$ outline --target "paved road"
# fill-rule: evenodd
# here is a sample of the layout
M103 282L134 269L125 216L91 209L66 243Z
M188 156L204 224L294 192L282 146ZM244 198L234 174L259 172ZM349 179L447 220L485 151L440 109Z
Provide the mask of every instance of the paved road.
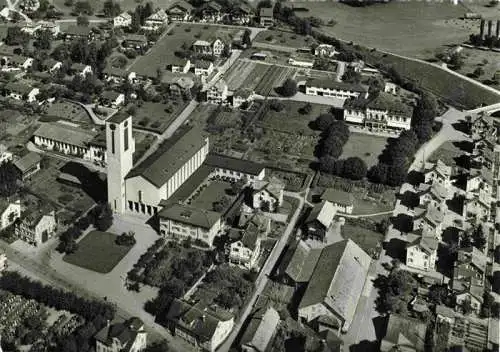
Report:
M274 247L259 275L255 283L255 290L249 302L246 306L238 320L237 320L231 333L222 345L216 350L219 352L228 352L239 333L243 324L251 312L259 296L262 292L269 280L269 276L277 261L288 242L289 238L293 231L301 211L304 205L304 202L307 197L307 191L305 196L296 194L298 193L285 192L285 196L293 197L299 200L299 204L295 212L291 218L286 229L278 242Z

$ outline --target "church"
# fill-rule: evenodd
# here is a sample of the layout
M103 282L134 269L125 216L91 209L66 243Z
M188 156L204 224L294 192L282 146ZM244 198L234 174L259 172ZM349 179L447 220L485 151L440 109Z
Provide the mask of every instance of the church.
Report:
M108 200L114 212L119 214L133 213L145 216L151 216L159 212L160 202L169 199L180 186L204 163L209 151L209 141L199 128L181 126L172 137L162 143L158 149L137 165L133 165L133 154L135 150L135 142L132 132L132 116L120 114L116 114L106 121L107 171Z

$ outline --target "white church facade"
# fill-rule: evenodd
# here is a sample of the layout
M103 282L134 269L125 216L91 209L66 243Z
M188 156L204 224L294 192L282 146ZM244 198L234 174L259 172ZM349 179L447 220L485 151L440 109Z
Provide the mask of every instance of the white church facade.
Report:
M209 151L209 142L208 137L203 136L200 129L195 127L187 128L182 127L153 153L139 164L134 167L133 162L133 154L135 150L135 142L132 135L132 117L118 114L106 121L106 136L108 168L107 182L108 186L108 200L114 212L119 213L134 213L146 216L152 216L160 210L159 205L162 200L167 200L204 162Z

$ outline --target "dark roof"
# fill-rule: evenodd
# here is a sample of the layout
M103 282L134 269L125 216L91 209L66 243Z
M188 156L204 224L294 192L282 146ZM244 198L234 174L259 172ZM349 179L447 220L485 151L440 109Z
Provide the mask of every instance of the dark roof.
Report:
M355 98L347 99L344 104L344 109L348 108L355 109L361 109L370 108L370 109L387 111L409 117L411 117L413 113L413 108L408 105L404 103L399 99L388 93L380 92L377 97L369 98Z
M114 90L107 90L103 92L102 92L100 97L103 99L113 101L117 99L122 93L118 92Z
M125 178L141 176L157 187L162 187L182 166L187 161L203 147L207 143L206 139L199 128L195 127L187 127L189 128L178 129L177 133L171 137L159 147L159 149L131 171Z
M70 68L71 68L71 70L79 71L83 71L88 65L81 63L73 63Z
M126 113L120 112L119 112L115 114L110 118L105 122L119 124L121 123L130 117L130 115Z
M262 170L265 169L263 165L252 161L234 158L218 154L211 154L206 157L205 164L216 168L220 168L240 172L252 175L259 175Z
M325 200L320 203L316 204L305 221L305 224L307 224L314 221L318 221L320 223L324 226L327 231L330 226L337 211L337 207L330 202Z
M346 206L350 206L354 205L354 197L351 193L336 189L332 188L326 188L321 197L322 200L326 200L334 204L338 204Z
M51 122L47 123L43 123L33 134L33 136L37 136L61 142L76 146L85 147L89 144L88 143L98 134L95 132L89 131L81 128L56 122Z
M10 82L6 84L5 89L12 92L18 93L22 95L29 94L34 88L29 85L22 82L16 81L18 82Z
M41 158L39 154L32 152L27 153L25 156L14 162L14 165L23 173L40 162Z
M409 350L424 351L425 341L426 325L417 319L404 317L395 314L391 314L389 318L386 334L382 342L381 350L385 351L395 345L406 347L405 350Z
M87 36L91 33L92 29L93 28L85 26L71 25L73 26L69 26L64 32L66 34L78 36Z
M173 4L168 9L168 11L170 11L174 8L179 8L185 11L190 11L194 9L194 7L189 3L185 1L181 0L182 1L178 1Z
M147 43L148 41L146 36L142 34L128 34L124 39L124 41L140 42Z
M219 322L234 319L234 318L230 313L221 311L216 312L211 309L201 307L199 304L192 305L182 300L176 298L170 305L167 315L167 320L172 321L180 328L196 338L199 342L203 342L211 340L218 326Z
M122 345L124 345L134 340L136 336L138 331L144 326L143 322L139 318L133 317L129 321L108 325L102 329L95 335L95 339L109 346L113 345L113 339L118 339Z
M272 340L274 334L278 326L280 319L278 312L273 307L268 307L263 315L259 314L253 316L241 340L241 345L245 345L253 348L255 351L262 352L266 351Z
M158 215L160 219L166 219L206 229L211 229L214 224L222 217L220 213L208 210L196 208L188 205L178 204L172 204L167 206L160 211Z
M273 18L274 17L273 12L273 8L261 8L260 13L260 17L269 17Z
M352 91L357 92L364 93L368 92L368 86L361 84L338 82L332 79L310 79L306 81L306 86L313 87L317 87L334 89L338 89L348 91Z
M287 267L285 272L293 281L298 282L306 282L310 279L319 258L321 254L322 248L312 248L302 241L300 241L297 246L293 255Z
M110 66L107 66L103 71L103 73L110 76L121 77L126 78L131 73L123 69Z

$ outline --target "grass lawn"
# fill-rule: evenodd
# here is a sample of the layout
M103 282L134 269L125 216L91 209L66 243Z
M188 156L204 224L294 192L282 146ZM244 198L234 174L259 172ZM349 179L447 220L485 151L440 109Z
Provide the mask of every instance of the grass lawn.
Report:
M134 115L133 126L136 128L144 128L159 133L163 133L181 112L182 112L189 102L187 102L180 100L172 100L172 102L168 104L148 102L143 102L141 106L138 106Z
M462 56L464 59L464 65L457 71L465 75L469 75L474 72L478 67L485 71L480 77L471 77L484 83L492 86L493 88L500 89L500 83L493 84L492 78L497 70L500 70L500 53L492 51L486 51L468 48L464 48L462 52Z
M358 133L351 133L348 142L344 145L343 150L341 157L343 159L350 157L358 157L362 159L366 162L367 166L370 167L378 162L378 157L386 145L387 141L387 137L375 136L366 134Z
M44 109L45 115L59 118L69 120L76 123L90 123L91 121L90 117L84 109L80 106L74 103L64 101L60 101L48 106Z
M91 231L80 241L78 243L78 249L75 253L69 254L64 256L63 260L68 263L79 266L86 269L105 274L111 272L114 267L124 258L131 248L126 246L120 246L115 243L116 235L108 232L95 231Z
M222 181L211 181L207 187L202 190L200 194L193 199L190 204L194 207L209 210L213 210L213 203L217 201L225 196L232 199L235 197L228 195L231 191L231 183Z
M377 245L383 241L384 235L378 232L373 231L360 226L350 224L347 222L342 228L341 232L344 239L351 239L362 248L365 252L369 253L375 249Z
M179 23L168 33L161 38L152 48L147 55L140 57L132 66L129 70L135 72L139 75L156 76L157 68L164 68L171 63L179 60L174 54L176 50L180 50L184 43L189 47L195 40L206 40L211 36L225 38L233 36L238 30L237 28L221 27L215 26Z
M315 16L323 19L326 23L332 19L337 22L335 26L323 26L324 31L340 39L371 47L409 56L426 55L442 45L461 43L470 35L468 28L470 22L457 19L470 11L462 4L454 5L450 2L424 1L397 2L393 2L362 7L354 7L338 2L293 2L294 7L305 7L311 10L307 12L295 12L300 16Z
M136 6L140 4L144 5L145 2L134 0L118 0L117 3L119 4L122 11L126 11L135 10ZM161 8L165 9L175 2L174 0L148 0L153 4L153 8ZM65 13L70 14L72 7L68 7L63 4L67 1L65 0L53 0L52 3L59 9ZM93 9L95 14L102 11L103 0L88 0Z
M293 33L279 30L266 30L257 34L253 42L259 44L257 43L262 43L274 45L279 46L289 47L297 49L302 48L309 47L316 42L314 38Z
M452 141L448 141L443 144L430 156L429 161L434 162L438 160L442 161L448 165L455 165L455 158L456 158L464 154L464 152L454 145Z

